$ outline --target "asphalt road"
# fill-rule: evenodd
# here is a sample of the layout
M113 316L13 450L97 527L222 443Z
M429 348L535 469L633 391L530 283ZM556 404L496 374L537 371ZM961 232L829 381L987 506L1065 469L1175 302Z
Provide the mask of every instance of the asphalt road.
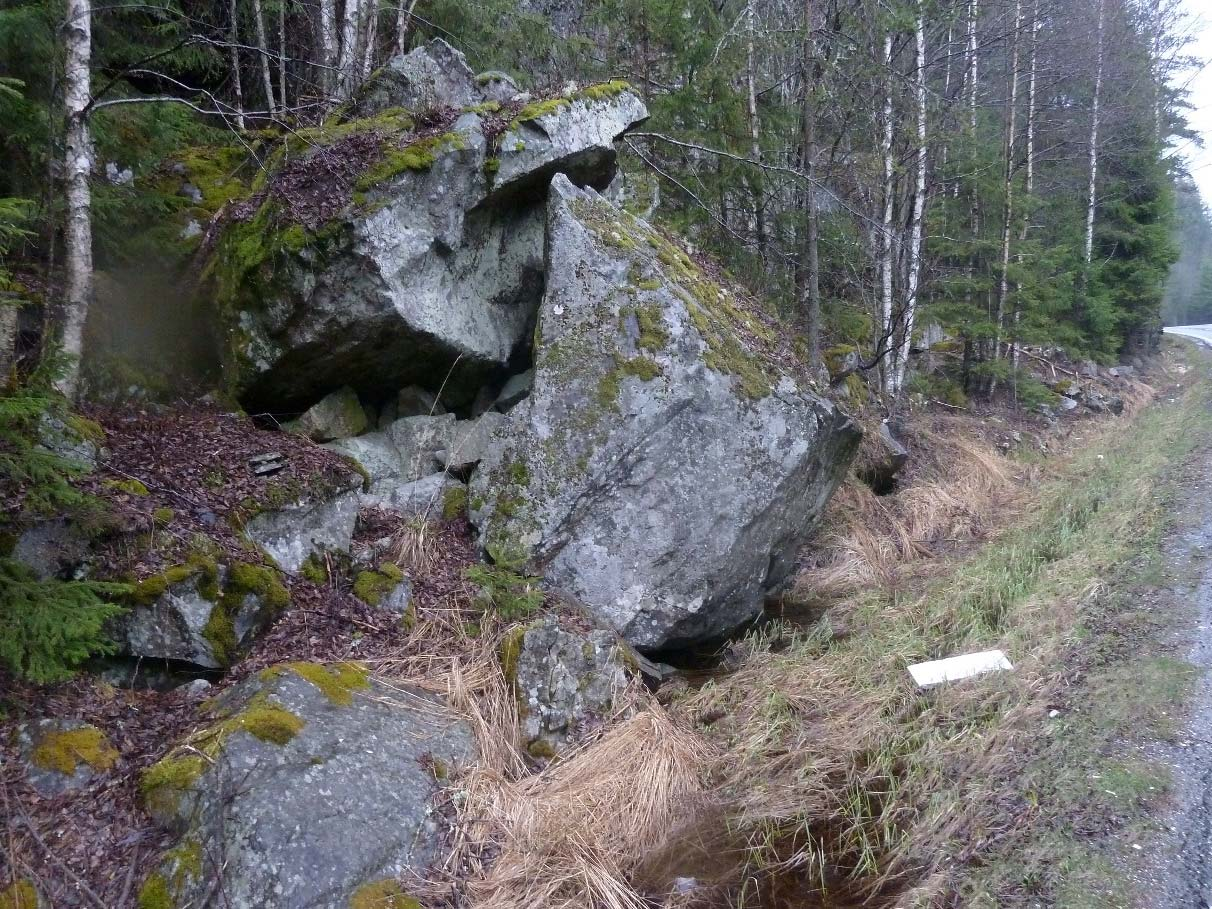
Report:
M1193 338L1200 341L1209 346L1212 346L1212 325L1193 325L1191 326L1185 326L1167 327L1162 330L1166 333L1178 335Z

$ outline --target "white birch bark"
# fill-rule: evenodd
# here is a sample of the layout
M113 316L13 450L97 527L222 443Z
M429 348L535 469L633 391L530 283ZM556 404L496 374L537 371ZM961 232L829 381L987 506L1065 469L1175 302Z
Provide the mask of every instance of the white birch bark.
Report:
M406 54L411 23L417 0L400 0L397 10L396 54Z
M261 0L252 0L254 23L258 45L258 54L263 83L267 104L267 110L274 111L277 107L273 88L268 44Z
M88 110L90 99L91 33L91 0L68 0L65 28L65 85L66 143L65 168L67 217L66 224L64 321L61 341L63 352L69 357L69 366L57 387L69 398L77 392L84 336L84 329L93 295L93 279L90 178L93 162L93 151L89 129Z
M338 47L336 5L336 0L319 0L320 10L320 38L323 67L320 82L328 92L332 93L336 83L335 75L338 62Z
M1092 262L1094 229L1097 199L1096 195L1099 160L1099 141L1101 121L1101 100L1104 71L1105 0L1096 0L1097 14L1097 26L1096 73L1090 125L1089 148L1089 174L1086 213L1086 225L1084 243L1084 263L1087 271L1083 277L1083 284L1089 281L1089 268Z
M915 324L922 265L928 155L927 140L927 105L925 19L922 0L918 0L915 30L915 59L916 67L915 88L917 144L916 151L916 174L908 255L908 262L902 332L895 362L893 394L899 393L904 383Z
M374 67L377 42L378 14L378 0L363 0L363 24L360 30L362 35L362 56L359 74L359 82L363 82L368 78Z
M751 144L751 156L754 161L761 161L760 126L757 109L756 74L756 52L755 48L756 14L754 0L749 0L746 11L746 105ZM751 179L750 187L753 196L755 219L755 232L759 256L765 261L767 243L766 216L762 183L759 175Z
M886 391L893 386L894 367L889 356L895 346L893 312L893 215L894 193L892 148L893 140L892 56L893 39L890 33L884 36L883 56L886 69L881 146L883 169L883 182L880 260L880 333L885 339L886 352L881 370Z
M337 64L337 94L342 99L348 98L353 91L357 67L359 62L358 49L358 39L359 25L362 17L361 10L362 0L346 0L341 30L339 54Z
M278 65L278 78L279 84L278 93L281 106L284 110L288 106L287 91L287 53L286 12L287 0L280 0L278 7L278 48L279 52Z
M1025 130L1025 166L1024 203L1019 235L1020 251L1016 259L1021 266L1023 259L1021 245L1028 239L1031 216L1030 210L1033 198L1035 177L1035 142L1037 107L1038 37L1040 27L1039 0L1032 0L1032 32L1028 76L1026 123ZM1013 319L1015 331L1011 341L1011 359L1016 367L1018 362L1017 328L1021 319L1021 304L1016 300Z
M235 100L236 118L237 127L242 131L245 127L244 106L241 79L239 54L238 50L239 38L237 0L230 0L229 8L231 20L229 38Z
M995 317L996 331L994 354L998 355L1005 318L1009 287L1009 270L1014 202L1014 176L1017 145L1017 109L1019 89L1020 40L1022 12L1022 0L1015 0L1015 7L1010 70L1010 83L1004 147L1005 156L1004 169L1004 197L1001 246L1001 268Z

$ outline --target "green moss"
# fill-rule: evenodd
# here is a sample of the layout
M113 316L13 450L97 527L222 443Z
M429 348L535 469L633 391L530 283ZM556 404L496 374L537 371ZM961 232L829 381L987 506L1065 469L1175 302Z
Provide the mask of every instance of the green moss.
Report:
M646 382L663 375L663 368L652 359L644 356L638 356L623 360L619 364L618 369L621 374L635 376Z
M449 151L465 149L466 143L463 134L456 132L450 132L440 135L427 137L416 141L402 148L388 148L381 161L370 169L357 181L356 189L365 192L377 185L408 171L423 171L432 167L439 157Z
M147 768L140 776L139 787L144 802L152 814L161 817L171 816L176 812L182 795L191 790L210 765L202 754L185 754L172 754Z
M554 745L550 741L540 738L529 743L527 747L527 751L532 757L543 760L549 760L554 759L557 755L557 751Z
M360 572L355 579L353 587L353 594L369 605L378 606L386 596L392 592L403 579L403 574L398 567L390 563L382 563L377 570L368 570Z
M203 849L201 843L195 839L187 839L165 853L164 858L165 862L172 866L172 873L175 883L182 885L188 878L197 879L201 877L203 869Z
M500 159L496 157L488 157L483 166L483 171L489 183L493 182L500 168Z
M101 730L91 726L85 726L74 729L47 732L40 738L31 755L31 761L37 767L71 776L82 765L101 771L111 770L119 757L118 753Z
M104 481L104 486L117 491L140 497L144 497L149 495L149 491L145 484L136 479L129 478L127 479L112 479Z
M285 745L301 731L305 724L303 720L292 712L278 705L265 703L249 707L225 722L229 733L238 729L245 731L263 741L278 745Z
M329 575L326 563L313 552L303 562L300 569L301 577L314 584L321 585L327 583L329 579Z
M557 97L544 100L531 102L521 108L511 123L509 128L515 128L520 124L552 114L571 104L570 98Z
M176 156L176 160L185 170L185 179L197 187L203 198L197 206L209 214L217 213L226 203L248 196L251 187L237 176L250 160L244 146L200 146L186 149ZM172 183L179 183L180 177L170 177Z
M507 469L506 474L510 483L520 485L527 485L530 480L530 473L524 461L519 459L511 461Z
M612 368L599 378L595 392L595 401L602 410L618 411L618 399L621 386L621 374L617 368Z
M508 631L502 638L498 647L498 654L504 678L512 690L516 687L518 664L522 650L526 633L530 629L526 626L516 626Z
M858 352L858 348L850 344L839 344L826 349L822 353L823 362L831 375L837 375L843 371L845 362L850 355Z
M575 98L593 101L597 101L613 99L624 92L631 90L632 86L626 80L610 80L612 81L587 86L576 93Z
M634 306L633 313L636 320L639 336L637 342L638 347L655 352L663 350L669 345L670 335L665 326L662 309L656 305Z
M39 909L40 904L36 888L27 880L22 879L15 881L7 887L0 891L0 909Z
M361 885L351 896L349 902L349 909L422 909L419 901L409 896L397 881L390 878Z
M479 104L473 105L463 108L463 112L468 113L480 114L487 113L497 113L501 111L501 104L496 101L488 101Z
M260 678L266 682L279 677L285 672L292 672L316 687L334 704L340 706L348 706L352 704L354 691L369 688L369 673L362 665L350 662L342 662L327 665L307 662L292 662L277 665L267 668L260 673Z
M202 630L203 637L210 646L212 655L219 664L225 666L231 665L238 655L239 641L235 628L235 620L248 596L258 597L263 608L271 613L278 613L289 604L290 594L274 568L248 563L236 563L229 570L226 582ZM198 590L203 593L201 585Z
M247 563L236 563L231 567L224 592L224 596L235 597L251 594L259 597L268 606L274 609L282 609L290 603L290 596L277 571L267 566Z
M168 882L160 872L153 872L146 880L140 889L137 898L137 909L175 909L177 903L170 894Z
M443 497L443 517L448 520L462 516L467 511L468 494L467 487L462 485L448 487Z
M162 527L170 524L175 517L175 512L172 508L166 507L158 507L153 512L153 522L158 526Z

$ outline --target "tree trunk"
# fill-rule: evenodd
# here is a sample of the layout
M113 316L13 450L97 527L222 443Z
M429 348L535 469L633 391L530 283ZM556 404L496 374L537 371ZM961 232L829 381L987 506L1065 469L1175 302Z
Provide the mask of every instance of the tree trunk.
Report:
M801 306L804 316L809 367L816 369L821 365L820 329L821 311L819 284L819 216L817 202L816 169L817 155L815 85L816 57L813 27L813 0L804 0L803 13L804 38L802 44L803 92L801 112L802 122L802 167L807 183L804 200L805 229L799 264L802 273Z
M1027 108L1025 138L1025 174L1023 211L1019 235L1020 250L1017 260L1021 267L1024 257L1020 247L1028 239L1035 179L1035 138L1037 111L1038 34L1040 29L1039 10L1039 0L1033 0L1032 11L1032 36L1028 77ZM1011 343L1011 358L1014 365L1018 363L1017 329L1021 319L1021 304L1016 298L1013 320L1015 330Z
M235 98L236 122L238 129L243 130L245 126L244 107L241 80L239 55L238 51L239 41L237 0L230 0L230 49Z
M359 75L359 82L364 82L373 70L375 61L375 53L377 45L378 11L378 0L364 0L362 34L362 56Z
M917 140L916 155L916 174L909 246L902 331L899 349L895 362L893 394L898 394L903 386L910 352L915 321L922 266L927 170L927 99L924 0L918 0L915 33L915 58L916 66L915 91Z
M1015 0L1015 8L1010 70L1010 83L1004 147L1004 197L1001 244L1001 265L995 321L997 331L993 353L998 356L1004 322L1009 289L1009 270L1014 199L1014 186L1017 126L1017 108L1019 87L1020 35L1022 12L1021 0Z
M252 0L254 19L261 71L266 98L268 111L275 111L277 106L273 89L269 50L261 0Z
M336 68L338 64L338 43L336 13L336 0L319 0L320 6L320 30L321 52L323 67L320 83L330 95L333 91L336 83Z
M93 152L89 130L88 107L90 100L91 32L91 0L68 0L65 28L65 83L66 145L65 168L67 214L65 262L65 309L61 349L70 358L67 372L59 382L59 389L70 398L75 396L78 386L86 320L94 292L93 281L90 178L93 161Z
M886 392L894 385L893 376L894 372L888 354L894 344L893 287L893 267L894 251L892 242L894 193L893 131L892 62L893 40L890 32L884 36L883 57L886 69L883 105L883 133L881 141L881 156L883 167L883 182L880 257L880 332L885 355L881 369Z
M278 7L278 39L279 55L278 66L279 88L279 102L284 110L288 106L287 89L287 53L286 12L287 0L280 0Z
M364 0L346 0L342 24L340 49L337 67L338 95L342 100L348 98L353 92L359 60L358 53L358 34L361 17L361 5Z
M1090 125L1089 150L1088 187L1086 213L1086 223L1083 260L1085 267L1083 278L1083 292L1088 285L1090 266L1092 262L1097 182L1099 162L1099 140L1101 121L1101 100L1104 66L1105 0L1096 0L1097 14L1097 27L1096 73Z
M397 18L397 32L396 53L401 54L407 53L412 17L418 0L400 0Z
M751 144L751 157L755 162L761 160L760 130L756 98L755 9L755 0L749 0L746 13L747 33L746 56L746 105ZM766 262L767 246L766 209L762 176L758 173L751 176L749 183L753 197L756 241L759 256L764 264Z

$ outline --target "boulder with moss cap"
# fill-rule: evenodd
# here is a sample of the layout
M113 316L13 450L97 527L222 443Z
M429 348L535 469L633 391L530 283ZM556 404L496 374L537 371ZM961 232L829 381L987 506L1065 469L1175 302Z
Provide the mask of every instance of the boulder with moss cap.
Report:
M389 688L370 678L364 669L352 664L289 663L271 667L224 694L211 707L212 722L143 774L142 793L153 814L182 837L142 886L149 895L166 895L170 905L202 905L215 876L183 859L196 852L223 869L224 895L232 906L274 906L283 909L324 909L349 906L359 893L380 892L384 882L420 873L438 856L442 830L428 806L439 785L433 766L455 767L473 759L471 731L427 693Z
M471 519L490 558L526 561L548 581L586 604L600 621L643 650L681 647L727 634L760 613L767 592L782 582L851 461L860 433L850 419L813 391L809 381L780 368L776 332L740 297L714 280L669 239L594 193L557 175L551 187L548 218L548 282L538 318L534 384L530 395L509 412L470 486Z
M384 68L366 89L366 101L327 129L332 136L372 136L378 151L363 161L356 194L319 228L294 224L274 196L275 179L271 172L255 216L228 224L217 241L212 267L227 346L224 369L228 387L250 410L303 410L345 384L369 400L387 400L395 389L418 383L456 409L470 404L483 384L501 379L526 351L543 282L543 197L552 175L561 171L588 185L606 187L617 173L614 140L647 115L637 96L619 83L523 109L504 136L498 135L495 113L467 101L486 97L458 53L440 42L432 42ZM406 127L423 107L466 109L440 134ZM306 169L316 155L331 154L323 136L281 165ZM405 63L410 74L406 81L406 89L392 82Z
M25 766L27 783L43 797L50 797L88 785L95 777L112 769L120 756L103 730L80 720L68 719L44 719L19 726L16 733L17 744Z

